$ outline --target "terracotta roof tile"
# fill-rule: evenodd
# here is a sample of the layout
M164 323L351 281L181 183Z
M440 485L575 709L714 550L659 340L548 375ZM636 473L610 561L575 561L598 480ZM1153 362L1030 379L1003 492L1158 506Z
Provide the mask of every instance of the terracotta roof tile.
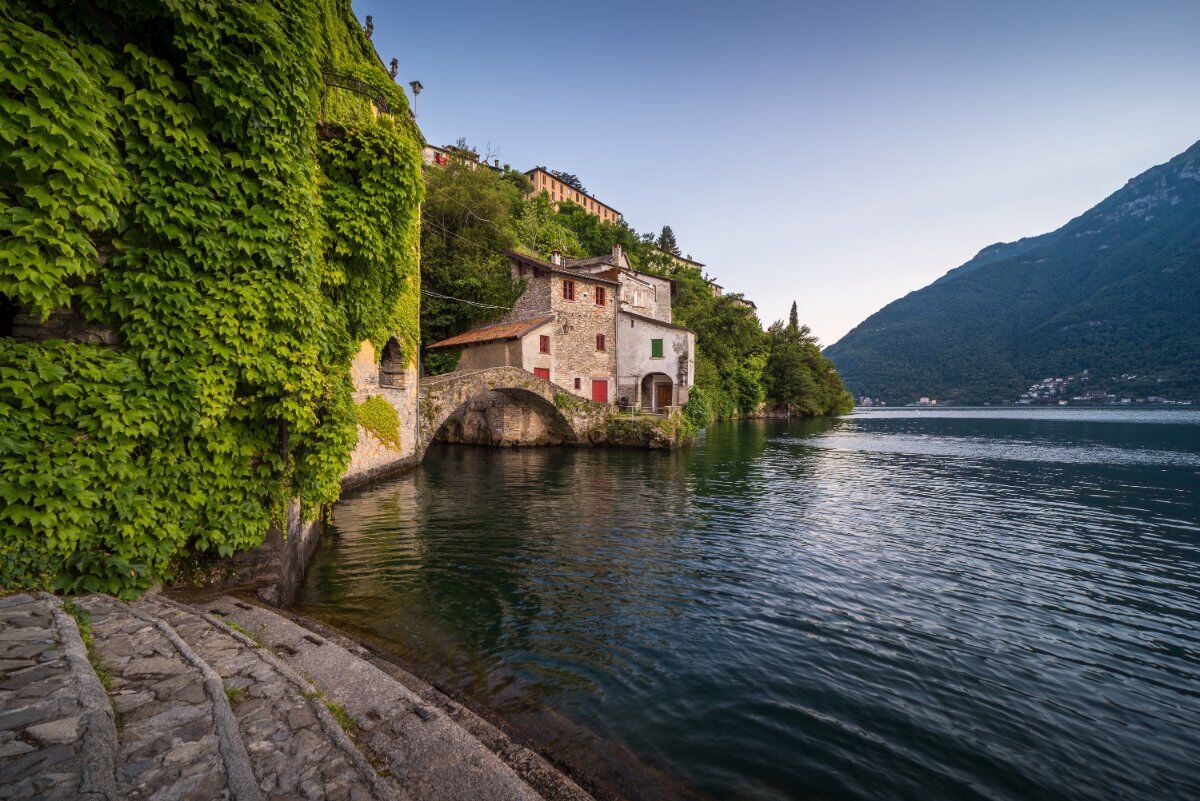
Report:
M436 348L453 347L518 338L553 320L553 316L547 316L474 328L460 334L429 345L428 348Z

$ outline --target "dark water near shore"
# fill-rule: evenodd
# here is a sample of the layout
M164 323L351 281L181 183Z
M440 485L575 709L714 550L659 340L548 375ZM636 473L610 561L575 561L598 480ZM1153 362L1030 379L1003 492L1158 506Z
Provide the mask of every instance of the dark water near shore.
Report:
M335 508L333 534L316 555L299 602L300 610L382 643L431 679L498 715L571 766L635 799L686 796L666 775L719 799L1200 799L1200 411L1096 410L869 411L836 421L756 421L716 426L690 451L675 453L554 449L510 451L435 446L419 470L353 494Z

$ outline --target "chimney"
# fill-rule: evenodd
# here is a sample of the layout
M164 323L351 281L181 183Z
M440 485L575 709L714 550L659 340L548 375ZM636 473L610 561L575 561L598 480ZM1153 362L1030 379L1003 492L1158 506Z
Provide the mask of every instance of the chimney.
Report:
M499 159L497 158L493 160L493 166L497 168L499 168Z
M561 266L562 262L562 252L556 249L551 252L551 263L556 266Z
M622 246L618 243L614 243L612 247L612 259L615 263L619 263L622 257Z

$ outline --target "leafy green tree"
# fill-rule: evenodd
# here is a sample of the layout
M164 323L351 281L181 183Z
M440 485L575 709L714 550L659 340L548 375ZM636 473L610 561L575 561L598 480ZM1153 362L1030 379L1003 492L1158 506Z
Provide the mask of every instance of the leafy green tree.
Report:
M510 223L520 245L526 250L544 257L556 249L572 255L583 253L576 233L561 219L548 195L544 192L520 204L520 212Z
M523 189L512 175L473 167L464 161L452 160L446 167L425 170L426 195L422 210L422 284L425 291L421 309L422 344L426 346L502 315L519 296L521 287L513 282L505 252L519 244L511 222L515 211L521 207ZM426 355L426 369L434 374L453 368L458 356L432 351Z

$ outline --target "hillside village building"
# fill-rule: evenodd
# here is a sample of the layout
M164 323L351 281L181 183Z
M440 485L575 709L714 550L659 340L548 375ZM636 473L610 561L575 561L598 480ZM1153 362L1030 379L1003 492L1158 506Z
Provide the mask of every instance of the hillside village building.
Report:
M693 332L672 322L672 299L673 285L670 280L632 269L620 245L614 245L611 253L605 256L566 261L567 269L602 274L617 274L620 285L620 302L617 315L617 393L622 404L655 411L686 404L694 377L695 337Z
M578 204L587 211L605 221L615 223L621 219L622 213L564 182L542 167L536 167L524 173L532 184L532 193L536 195L545 190L548 194L551 201L557 202L569 201Z
M525 290L509 312L496 323L479 327L430 345L430 349L462 347L457 372L503 366L520 367L575 394L598 402L611 403L615 398L617 363L616 329L618 281L614 271L589 273L566 269L557 253L549 263L516 252L509 254L513 279L526 281Z
M631 269L619 244L607 256L565 261L556 252L549 263L518 253L509 253L514 280L526 280L526 288L512 310L496 323L479 327L429 346L433 348L462 347L457 372L504 366L521 367L584 398L656 411L685 404L694 378L694 333L671 322L671 281Z

